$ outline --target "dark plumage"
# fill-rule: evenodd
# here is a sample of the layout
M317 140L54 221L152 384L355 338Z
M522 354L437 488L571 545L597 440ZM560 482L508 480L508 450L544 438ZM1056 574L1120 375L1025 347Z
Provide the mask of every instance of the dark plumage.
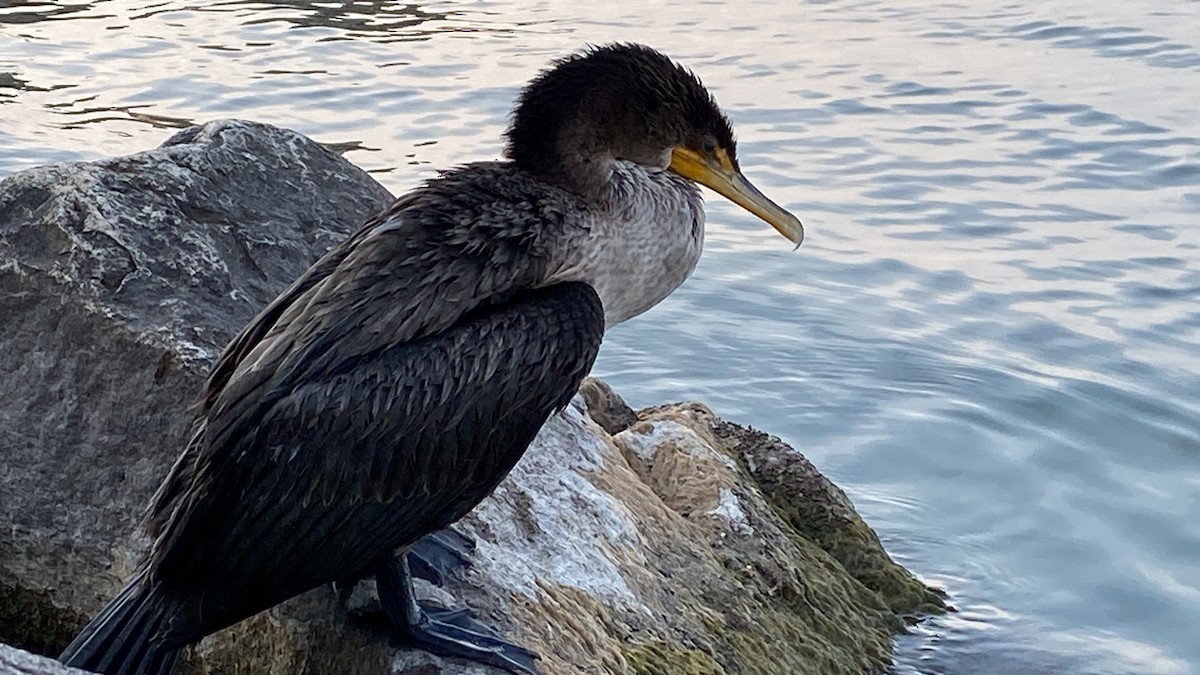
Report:
M110 674L169 673L181 647L320 584L375 573L385 608L408 643L443 654L471 658L520 672L534 672L531 653L492 636L472 620L425 615L411 596L411 574L400 550L460 518L491 492L518 460L549 415L565 406L594 362L605 327L646 310L682 282L699 257L703 215L692 179L732 191L798 243L800 223L753 190L737 170L731 126L696 77L648 47L614 44L560 61L530 84L521 96L509 133L508 162L477 163L451 171L402 197L321 259L247 325L222 353L203 391L193 438L154 498L147 520L154 548L124 591L99 613L62 655L64 663Z

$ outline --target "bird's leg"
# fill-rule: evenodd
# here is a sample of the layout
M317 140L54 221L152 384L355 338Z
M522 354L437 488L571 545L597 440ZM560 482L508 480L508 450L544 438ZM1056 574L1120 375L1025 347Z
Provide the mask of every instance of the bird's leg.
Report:
M449 527L428 534L398 554L407 556L411 573L416 578L427 581L442 588L448 579L459 570L470 565L470 554L474 549L474 540ZM382 607L373 602L361 603L352 603L352 598L359 583L373 572L369 571L350 576L333 583L333 588L339 602L350 610L351 616L361 617L382 612ZM434 616L431 610L430 615L440 620L450 622L445 616ZM465 610L446 611L450 617Z
M413 576L406 556L389 555L376 568L377 589L383 607L398 631L400 639L406 644L441 656L462 658L498 667L520 675L538 675L534 662L538 657L534 652L504 640L491 629L471 618L466 610L448 610L437 608L425 608L418 603L412 586Z
M425 536L410 546L408 553L408 562L413 575L441 587L451 575L470 564L470 555L474 548L474 540L448 527Z

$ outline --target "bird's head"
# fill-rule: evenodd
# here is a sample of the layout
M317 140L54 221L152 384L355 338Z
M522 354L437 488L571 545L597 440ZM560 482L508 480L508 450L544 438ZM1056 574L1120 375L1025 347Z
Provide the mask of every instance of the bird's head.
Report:
M650 47L634 44L612 44L592 48L555 62L532 81L521 94L509 128L506 154L521 168L586 195L609 178L613 160L623 160L673 172L710 188L767 222L798 246L804 235L800 221L759 192L740 172L732 126L696 75Z

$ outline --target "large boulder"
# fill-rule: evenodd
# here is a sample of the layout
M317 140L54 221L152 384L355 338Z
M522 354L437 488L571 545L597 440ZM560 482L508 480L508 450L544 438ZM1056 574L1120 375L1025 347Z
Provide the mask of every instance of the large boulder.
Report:
M392 198L382 186L331 151L293 132L248 122L217 122L179 132L156 150L99 162L49 166L22 172L0 182L0 405L0 605L0 642L51 656L122 586L149 542L137 527L146 502L186 441L192 406L208 368L233 332L320 255ZM794 450L774 438L721 420L697 403L632 412L602 382L589 381L573 405L548 423L526 456L497 491L457 527L477 542L470 567L440 588L422 584L422 593L445 604L467 607L511 638L540 652L544 673L865 673L888 664L892 633L903 628L902 617L943 608L939 596L891 560L845 496ZM207 639L188 653L183 671L210 673L487 673L491 669L390 646L385 623L348 613L333 591L323 587ZM0 667L20 662L36 673L36 657L7 648L0 652Z

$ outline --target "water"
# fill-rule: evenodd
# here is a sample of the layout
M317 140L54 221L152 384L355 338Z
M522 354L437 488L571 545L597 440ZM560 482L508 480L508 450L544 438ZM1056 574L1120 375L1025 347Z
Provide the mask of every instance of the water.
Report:
M397 193L450 164L494 157L514 90L547 61L590 41L639 40L663 48L701 73L740 131L742 166L759 187L803 218L810 237L798 253L765 226L718 198L710 202L709 244L696 277L660 307L611 333L596 369L637 405L697 397L727 417L775 432L799 447L848 491L894 555L926 579L947 589L959 610L899 639L896 673L1200 673L1200 214L1200 2L1185 0L1104 3L1061 0L955 3L902 0L881 2L617 3L479 2L405 6L387 2L210 2L115 0L104 2L0 2L0 175L48 162L97 158L156 146L178 125L221 117L250 118L295 128L324 141L359 142L349 156Z

